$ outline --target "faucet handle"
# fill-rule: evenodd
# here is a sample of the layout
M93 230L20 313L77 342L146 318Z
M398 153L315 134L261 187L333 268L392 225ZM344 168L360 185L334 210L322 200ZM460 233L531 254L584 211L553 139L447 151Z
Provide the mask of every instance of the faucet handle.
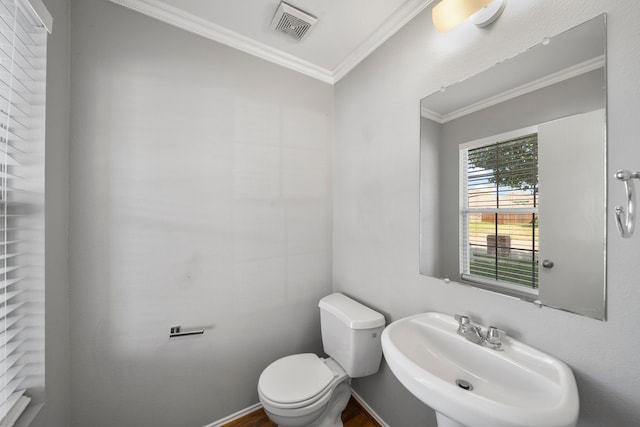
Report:
M495 350L501 351L503 350L502 341L506 336L506 332L500 329L493 326L489 326L486 335L485 341L486 345Z
M470 319L468 316L464 315L455 314L454 317L457 322L458 320L459 326L468 325L471 323Z

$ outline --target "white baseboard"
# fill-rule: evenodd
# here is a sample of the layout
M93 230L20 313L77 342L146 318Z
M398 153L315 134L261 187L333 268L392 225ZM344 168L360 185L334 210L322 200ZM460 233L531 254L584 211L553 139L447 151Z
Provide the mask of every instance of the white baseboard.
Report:
M203 427L220 427L228 423L240 418L253 412L263 407L260 403L256 403L256 404L236 412L230 415ZM383 427L390 427L355 391L351 390L351 393L355 400Z
M203 427L220 427L228 423L244 416L263 407L260 403L256 403L256 404L241 410L219 420L205 426Z
M364 408L366 409L366 410L374 419L376 421L383 427L390 427L364 400L353 390L351 390L352 395L357 402Z

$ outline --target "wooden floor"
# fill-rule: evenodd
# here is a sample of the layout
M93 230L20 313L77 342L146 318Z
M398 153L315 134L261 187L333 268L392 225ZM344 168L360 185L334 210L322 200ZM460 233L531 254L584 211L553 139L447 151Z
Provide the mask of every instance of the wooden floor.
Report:
M345 427L381 427L355 399L351 397L349 402L342 414L342 420ZM221 427L276 427L276 424L270 421L262 408L227 424Z

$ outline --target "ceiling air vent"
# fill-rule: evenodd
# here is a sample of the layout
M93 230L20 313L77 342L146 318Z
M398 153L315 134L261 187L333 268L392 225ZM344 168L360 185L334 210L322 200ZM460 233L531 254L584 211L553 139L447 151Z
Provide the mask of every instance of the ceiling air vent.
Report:
M275 14L271 25L273 29L287 34L299 41L303 39L313 25L317 22L317 18L316 18L301 10L284 2L281 2Z

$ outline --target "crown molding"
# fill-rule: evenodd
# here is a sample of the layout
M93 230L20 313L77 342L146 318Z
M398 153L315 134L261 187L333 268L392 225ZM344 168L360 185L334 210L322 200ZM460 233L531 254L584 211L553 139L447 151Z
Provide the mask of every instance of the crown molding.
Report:
M226 45L309 76L327 83L334 84L332 72L308 62L237 33L166 4L159 0L109 0L118 4L179 28Z
M110 1L166 23L190 32L226 45L271 62L330 84L334 84L343 77L383 43L432 2L434 0L410 0L394 14L352 53L345 58L334 70L328 70L319 66L235 32L169 5L160 0L110 0Z
M421 117L431 120L437 123L441 124L445 123L443 120L443 115L437 113L423 106L421 106Z
M592 71L601 68L605 67L606 62L605 55L599 56L543 77L485 99L443 115L421 106L421 116L441 124L464 116L520 96Z
M380 46L410 21L435 0L410 0L398 10L388 19L364 42L333 70L334 83L338 81L346 75L376 49Z

